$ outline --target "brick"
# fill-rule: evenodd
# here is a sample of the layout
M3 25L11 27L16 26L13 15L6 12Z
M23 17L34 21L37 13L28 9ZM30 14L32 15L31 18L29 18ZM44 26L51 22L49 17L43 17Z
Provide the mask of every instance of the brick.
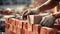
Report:
M5 34L7 34L8 31L7 30L9 29L5 28Z
M16 19L16 27L21 28L22 28L22 22L20 20Z
M47 34L56 34L57 30L53 29L49 29L48 27L47 31Z
M10 18L11 22L12 25L16 25L16 19L12 18Z
M10 23L9 26L10 24L9 30L12 31L13 31L13 27Z
M17 34L21 34L21 28L17 28L16 33Z
M31 24L24 22L23 25L23 29L27 29L28 31L32 31L32 24Z
M40 33L41 34L56 34L56 30L52 28L44 27L42 27Z
M8 23L11 24L12 22L11 23L12 19L10 17Z
M13 32L16 33L17 29L17 27L15 26L13 26Z
M5 18L5 23L8 23L9 19L10 18Z
M47 34L47 29L42 27L40 33L41 34Z
M29 34L29 31L26 29L22 29L21 32L21 34Z
M28 25L27 27L28 24L25 22L23 22L23 29L28 29Z
M27 23L29 24L27 25L28 27L28 31L32 31L32 24Z
M52 28L56 28L54 29L60 30L60 24L54 24L54 27Z
M27 29L28 28L27 23L28 22L21 21L22 23L22 27L23 29Z
M21 29L21 34L24 34L25 34L25 30L23 29ZM23 32L24 32L24 33L23 33Z
M17 34L13 32L8 29L5 29L5 34Z
M30 31L29 34L38 34L38 33Z
M60 34L60 30L59 32L58 30L56 34Z
M5 28L9 29L10 25L7 23L5 23Z
M30 34L36 34L34 32L30 32Z
M33 32L37 32L40 33L41 26L37 24L33 24Z
M11 34L10 30L9 30L5 28L5 34Z
M11 34L17 34L15 33L11 31L10 30Z

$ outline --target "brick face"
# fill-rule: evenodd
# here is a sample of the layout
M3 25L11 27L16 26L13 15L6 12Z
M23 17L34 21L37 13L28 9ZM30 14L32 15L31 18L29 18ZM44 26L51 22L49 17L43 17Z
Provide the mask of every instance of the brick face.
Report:
M29 34L29 31L26 29L21 29L21 34Z
M27 29L28 31L32 31L32 25L28 23L24 22L23 25L23 29Z
M16 25L16 20L14 18L10 18L11 21L10 21L12 25Z
M15 33L11 31L10 30L11 34L17 34Z
M10 25L10 23L5 23L6 28L5 29L5 33L8 34L57 34L55 33L60 34L60 32L57 32L56 28L59 28L60 25L55 25L54 27L55 29L47 27L43 27L38 24L31 24L25 21L17 20L16 21L16 25L12 25L12 21Z
M59 32L58 30L56 34L60 34L60 30Z
M46 29L42 27L40 33L41 34L47 34L47 29Z
M9 30L12 31L13 29L13 27L10 23L9 26L10 24Z
M5 23L5 28L9 29L10 25L7 23Z
M11 32L7 29L5 27L5 34L11 34Z
M20 20L16 20L16 27L21 28L22 28L22 22Z
M16 33L17 29L17 27L15 26L13 26L13 32Z
M41 30L40 34L56 34L57 30L53 29L54 28L42 27Z
M5 23L8 23L9 19L10 18L5 18Z
M54 29L60 30L60 24L54 24L54 27L52 28L56 28Z
M17 34L21 34L21 28L17 28L16 33Z
M34 24L33 27L33 32L41 33L40 32L40 28L42 27L37 24Z

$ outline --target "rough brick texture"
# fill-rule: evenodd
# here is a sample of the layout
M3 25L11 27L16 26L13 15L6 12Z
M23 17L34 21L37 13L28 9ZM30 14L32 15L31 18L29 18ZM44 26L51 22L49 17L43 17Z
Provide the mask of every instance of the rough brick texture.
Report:
M41 30L40 34L56 34L57 31L54 29L46 27L42 27Z

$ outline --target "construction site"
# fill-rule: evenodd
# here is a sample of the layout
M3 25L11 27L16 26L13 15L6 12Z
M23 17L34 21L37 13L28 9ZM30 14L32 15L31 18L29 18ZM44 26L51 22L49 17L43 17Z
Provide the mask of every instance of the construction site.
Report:
M0 0L0 34L60 34L60 0Z

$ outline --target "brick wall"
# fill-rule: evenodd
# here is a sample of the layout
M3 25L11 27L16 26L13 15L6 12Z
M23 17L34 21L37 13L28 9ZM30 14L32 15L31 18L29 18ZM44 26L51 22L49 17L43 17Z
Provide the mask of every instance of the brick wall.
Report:
M60 26L60 25L55 25L53 28L45 27L43 27L37 24L29 24L28 22L16 19L12 18L4 18L6 19L5 24L5 34L57 34L55 33L59 34L60 32L56 29L60 29L59 28L58 26ZM12 21L9 21L10 20Z

